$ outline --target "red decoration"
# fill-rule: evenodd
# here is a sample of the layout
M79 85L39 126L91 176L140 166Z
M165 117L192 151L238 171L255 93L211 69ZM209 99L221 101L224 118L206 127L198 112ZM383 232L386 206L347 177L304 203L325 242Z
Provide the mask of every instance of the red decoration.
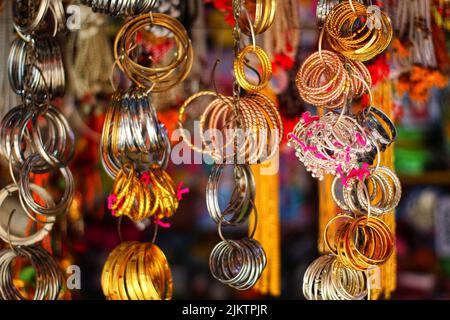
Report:
M389 77L390 69L389 65L387 61L386 55L382 55L378 57L370 64L367 67L372 77L372 82L374 87L375 86L380 82L388 78Z

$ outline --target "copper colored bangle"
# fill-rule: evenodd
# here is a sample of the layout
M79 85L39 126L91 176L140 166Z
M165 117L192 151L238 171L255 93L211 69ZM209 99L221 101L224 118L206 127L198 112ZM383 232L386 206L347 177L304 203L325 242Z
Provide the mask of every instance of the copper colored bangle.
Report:
M330 109L342 108L346 102L350 84L350 80L346 71L338 55L330 51L323 50L310 55L302 65L296 76L296 84L300 94L304 101L313 105Z

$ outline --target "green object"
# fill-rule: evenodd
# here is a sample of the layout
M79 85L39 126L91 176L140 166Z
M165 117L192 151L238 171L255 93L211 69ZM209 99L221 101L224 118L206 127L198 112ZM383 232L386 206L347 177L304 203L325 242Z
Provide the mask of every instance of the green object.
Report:
M395 166L398 173L400 174L417 175L423 173L426 164L430 158L431 154L428 150L424 149L411 149L395 147Z
M442 259L440 260L443 273L447 276L450 276L450 258L445 258L447 259Z
M24 267L19 274L19 279L27 283L34 283L35 281L35 269L31 266L26 266L28 267Z
M424 131L420 128L407 128L404 126L398 126L397 129L397 136L396 143L401 145L404 143L409 145L410 144L422 144L424 141L425 135Z

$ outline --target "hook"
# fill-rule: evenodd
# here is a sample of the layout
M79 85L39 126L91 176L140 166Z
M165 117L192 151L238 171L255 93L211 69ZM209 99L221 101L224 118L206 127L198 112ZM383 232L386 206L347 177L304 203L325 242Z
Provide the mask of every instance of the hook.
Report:
M159 224L155 221L153 221L154 227L154 231L152 239L152 244L155 244L157 236L159 229Z
M110 83L114 91L117 91L118 87L116 89L116 86L114 84L114 72L116 68L117 65L121 71L123 69L121 65L121 60L123 60L125 56L125 53L121 52L121 54L115 59L113 64L111 68L109 80L110 80ZM126 50L126 53L127 55L138 46L134 43L130 48Z
M256 36L254 32L254 28L250 18L250 16L247 10L244 5L244 7L243 7L247 18L247 22L248 21L251 33L251 38L252 42L253 50L256 50Z
M153 82L150 88L149 88L145 91L146 95L149 95L152 91L156 85L156 82Z
M320 32L318 46L318 50L320 58L322 62L322 63L326 65L326 64L323 58L322 51L323 42L324 34L325 27L323 27Z
M59 26L58 20L56 16L57 15L53 6L54 5L50 5L49 8L52 14L51 15L53 18L53 23L54 27L52 35L54 38L57 34L58 30L58 24Z
M377 150L377 164L374 170L375 171L377 171L379 168L381 164L381 152L379 147L377 143L374 143L375 146Z
M214 90L214 91L219 99L231 108L233 108L236 110L235 106L225 99L224 98L222 94L220 94L218 89L217 84L215 80L215 75L218 64L221 62L220 59L217 59L213 67L211 77L212 82ZM238 117L239 121L241 120L241 116L239 112L236 112L236 117Z
M148 15L150 19L150 23L152 27L154 24L154 19L153 14L150 10L150 12L148 12Z
M16 26L16 24L14 24L14 28L19 37L23 40L28 43L30 43L34 44L34 39L30 36L32 35L26 35L21 32Z
M250 200L250 202L253 208L254 216L254 225L252 231L249 236L249 238L254 238L256 232L258 221L258 212L256 206L253 201L254 200Z
M115 86L114 81L114 73L116 66L120 65L119 64L119 60L123 59L123 54L119 56L117 60L116 58L111 68L109 80L110 80L111 87L112 87L114 91L117 91L118 87Z
M349 3L351 8L354 14L355 12L356 14L356 10L353 4L352 0L349 0Z

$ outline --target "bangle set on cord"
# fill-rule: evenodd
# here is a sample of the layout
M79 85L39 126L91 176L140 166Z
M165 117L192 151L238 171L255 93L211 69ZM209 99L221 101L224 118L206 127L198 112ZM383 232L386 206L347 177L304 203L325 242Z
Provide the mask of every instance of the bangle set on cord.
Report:
M206 204L211 218L218 226L219 235L222 240L211 252L209 263L212 276L222 283L239 290L247 290L254 286L260 277L266 265L266 255L261 244L253 238L254 232L248 237L238 240L226 240L222 234L222 226L237 226L247 222L251 213L255 214L254 231L257 224L257 214L255 204L255 182L249 164L259 163L272 159L277 154L283 133L283 126L280 115L273 102L260 91L267 87L272 77L272 65L267 53L256 45L255 36L264 32L270 27L273 21L277 4L275 0L257 0L249 1L233 0L233 14L235 21L233 32L235 58L233 64L235 79L233 87L233 96L224 96L217 92L207 91L198 92L186 100L179 110L178 124L184 142L195 151L211 156L216 163L211 170L206 189ZM194 145L190 140L184 127L188 117L188 109L197 100L209 98L210 102L205 105L199 120L199 132L201 139L201 145ZM228 164L232 166L234 179L234 188L226 209L221 209L219 201L220 181ZM260 71L250 66L247 60L249 54L255 55L260 64ZM242 32L252 38L252 43L240 49ZM258 74L258 83L253 83L246 74L246 67ZM246 93L241 95L243 89Z
M328 14L329 14L334 7L335 6L341 2L346 1L348 0L318 0L317 8L316 11L317 23L318 27L323 27L324 24ZM372 5L372 0L354 0L363 4L368 7Z
M273 158L277 153L283 133L283 125L279 114L273 102L264 95L258 92L248 94L241 97L234 108L232 97L219 95L211 91L202 91L188 98L180 108L179 112L178 121L183 139L193 150L210 155L218 163L230 163L237 159L238 163L257 163ZM183 128L187 117L188 109L194 101L204 97L215 97L206 107L200 117L199 126L199 133L201 140L201 146L197 146L191 143L187 135L187 131Z
M151 97L152 92L163 92L181 83L189 75L193 61L193 48L186 30L180 22L168 15L150 12L158 1L126 1L83 1L96 11L119 16L133 16L119 29L114 42L114 51L116 63L121 71L133 82L127 90L117 90L112 96L106 114L102 132L100 151L103 168L114 181L111 194L108 199L108 207L115 217L126 217L135 222L152 219L155 226L154 243L159 221L174 215L181 199L180 193L175 183L166 171L171 151L171 146L167 129L158 119ZM101 280L103 292L107 299L118 300L168 300L172 298L172 276L166 257L160 249L153 243L123 242L111 252L104 265ZM139 48L141 44L137 40L141 32L152 32L165 29L165 37L174 42L173 58L163 66L156 65L155 61L149 59L149 65L140 59L143 55Z
M271 62L266 52L255 44L255 36L265 31L272 24L276 8L276 0L265 0L245 1L245 5L241 1L237 0L233 2L234 12L237 23L233 31L235 54L233 65L235 77L233 96L224 96L216 92L208 91L202 91L193 95L184 102L179 111L178 124L184 142L195 151L211 156L218 163L261 163L272 158L277 154L283 133L283 127L281 118L273 102L261 92L270 82L272 74L272 67ZM188 109L196 99L207 97L213 100L205 106L199 120L199 132L201 139L201 145L194 145L190 140L184 127L188 117ZM260 62L260 72L248 64L247 57L250 53L254 54ZM240 49L240 36L242 32L252 37L252 43ZM246 71L247 67L258 73L258 83L253 83L247 78ZM241 96L240 90L247 92ZM245 22L245 29L241 28Z
M224 171L227 166L223 165L214 165L209 177L206 189L206 201L209 214L212 219L218 226L218 231L222 241L215 246L210 255L209 263L211 272L214 278L222 283L239 290L246 290L252 288L259 278L266 265L266 256L263 248L259 242L253 238L253 234L246 238L235 240L229 240L224 238L222 234L222 226L237 226L247 222L252 211L257 211L254 206L255 194L255 184L252 172L248 165L235 165L233 168L234 186L230 200L225 210L220 208L219 199L219 184ZM256 228L256 219L254 228Z
M122 16L126 17L139 15L151 12L155 7L158 4L159 0L102 0L81 0L81 3L92 8L92 11L95 12L102 13L114 16Z
M398 205L401 195L401 186L398 178L392 170L380 165L380 153L386 150L396 139L396 129L391 119L381 110L372 105L372 96L370 90L372 82L370 73L362 62L372 59L386 49L392 37L392 28L390 20L384 12L366 2L349 1L323 1L318 2L317 15L319 25L323 25L319 40L319 50L308 57L297 72L296 83L300 96L305 102L326 110L322 117L304 113L292 132L288 134L288 145L294 148L296 155L313 177L322 180L327 173L335 176L331 189L332 197L342 212L328 222L323 235L325 244L330 254L321 257L312 263L304 275L303 290L305 297L312 300L361 300L370 294L368 271L372 268L384 264L394 252L394 235L388 226L380 217L393 211ZM358 98L369 93L369 106L353 115L350 104L354 98ZM325 35L333 51L322 49L322 41ZM330 225L339 221L335 235L329 235ZM376 166L370 167L376 159Z
M65 215L71 205L74 193L74 181L68 165L74 155L75 137L67 119L60 110L51 103L53 99L64 95L65 85L65 75L60 46L54 38L57 32L65 30L65 14L61 1L39 0L41 1L13 1L13 25L19 37L12 43L7 63L8 75L11 87L15 93L21 97L21 104L10 109L0 122L0 153L8 161L12 183L0 191L0 207L11 197L17 197L21 208L14 208L12 212L2 211L2 215L9 214L7 225L0 224L0 238L9 244L11 248L0 251L0 276L3 280L0 285L0 299L28 299L14 285L11 265L16 257L27 258L38 275L33 300L52 300L58 298L62 283L62 274L55 259L42 248L36 245L46 237L52 229L57 217ZM57 172L62 175L64 182L62 196L58 199L49 191L35 182L36 177L43 174L52 174ZM16 223L26 218L36 225L31 234L26 231L21 233ZM48 30L49 21L53 21L54 30ZM22 215L14 220L14 215Z
M110 254L103 268L101 279L101 283L104 294L108 300L170 300L172 296L173 285L171 271L164 253L154 244L149 243L129 242L121 242Z
M49 34L54 37L59 32L64 32L66 29L66 19L65 12L62 0L46 0L24 1L17 0L12 2L13 18L13 24L16 31L21 38L29 40L34 36L38 36ZM53 30L47 30L48 26L53 26Z
M114 44L114 55L117 63L122 72L139 87L150 88L152 92L163 92L174 87L186 79L190 72L193 63L194 55L191 41L185 28L178 20L167 15L158 13L152 13L148 15L141 15L134 18L125 23L116 36ZM166 65L161 67L153 66L149 67L135 61L133 47L136 47L136 34L140 31L146 28L155 26L166 29L174 35L174 40L176 44L176 53L172 55L174 58Z

